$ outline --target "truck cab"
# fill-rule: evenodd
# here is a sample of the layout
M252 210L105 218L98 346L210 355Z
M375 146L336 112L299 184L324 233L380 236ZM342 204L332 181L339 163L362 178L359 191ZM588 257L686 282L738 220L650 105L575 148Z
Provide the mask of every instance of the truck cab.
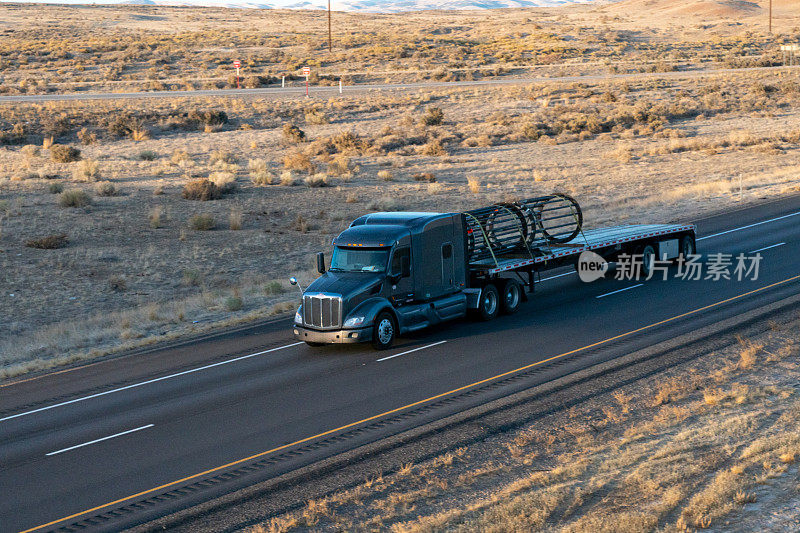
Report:
M321 274L303 293L302 304L295 315L294 336L310 344L371 342L378 350L390 347L397 335L466 315L467 265L465 255L465 235L463 214L457 213L391 212L370 214L359 217L344 231L334 239L330 268L325 269L324 258L319 255L318 268Z

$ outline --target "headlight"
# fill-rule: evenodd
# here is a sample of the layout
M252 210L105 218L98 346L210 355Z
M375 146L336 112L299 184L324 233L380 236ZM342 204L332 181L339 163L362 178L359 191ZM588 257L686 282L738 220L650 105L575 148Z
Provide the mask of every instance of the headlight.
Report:
M346 328L351 327L355 327L359 326L364 322L365 318L364 316L354 316L356 317L351 317L347 319L344 323L344 327Z
M302 306L297 309L294 320L295 325L296 324L302 325L303 321L302 318L301 309L302 311Z

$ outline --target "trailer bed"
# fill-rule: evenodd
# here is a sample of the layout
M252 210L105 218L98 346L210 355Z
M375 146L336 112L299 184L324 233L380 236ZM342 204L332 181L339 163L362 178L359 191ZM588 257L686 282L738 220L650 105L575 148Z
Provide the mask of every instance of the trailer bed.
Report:
M543 266L552 263L554 267L564 264L564 260L572 256L576 257L585 250L597 250L624 243L681 233L695 230L695 225L677 224L653 224L651 225L628 225L586 230L568 243L539 247L533 250L534 257L518 255L514 257L500 256L496 260L488 259L468 264L471 270L491 274L537 266Z

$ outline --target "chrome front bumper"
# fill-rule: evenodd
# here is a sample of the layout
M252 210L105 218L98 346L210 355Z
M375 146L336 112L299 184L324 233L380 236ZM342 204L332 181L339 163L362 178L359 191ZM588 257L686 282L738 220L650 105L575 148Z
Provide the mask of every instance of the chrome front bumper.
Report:
M293 330L295 338L301 341L330 344L337 343L355 343L372 341L372 327L356 329L338 330L320 331L303 327L295 324Z

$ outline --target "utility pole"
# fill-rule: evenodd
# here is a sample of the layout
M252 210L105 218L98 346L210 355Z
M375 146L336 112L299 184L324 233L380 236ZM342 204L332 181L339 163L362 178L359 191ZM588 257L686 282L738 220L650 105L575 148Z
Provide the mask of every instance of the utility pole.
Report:
M331 0L328 0L328 44L329 52L333 51L332 50L332 46L331 23Z

